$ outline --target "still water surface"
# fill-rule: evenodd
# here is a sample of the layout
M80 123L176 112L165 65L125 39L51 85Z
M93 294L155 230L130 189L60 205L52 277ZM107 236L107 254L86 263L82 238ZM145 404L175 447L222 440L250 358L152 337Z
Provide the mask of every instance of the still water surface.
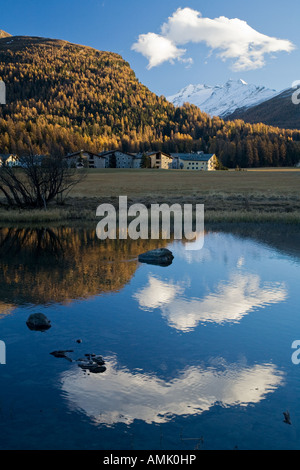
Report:
M0 365L0 449L129 449L177 450L208 449L300 449L300 367L292 363L292 342L300 338L300 302L299 292L300 264L299 231L289 235L281 229L264 229L258 234L249 228L246 235L239 230L212 229L206 232L203 250L187 251L183 242L171 242L164 245L173 251L174 261L168 268L137 263L137 254L162 245L157 242L99 242L93 230L58 229L48 230L0 229L0 339L6 343L6 365ZM83 370L76 363L50 355L54 350L73 350L69 357L76 360L88 353L100 354L105 358L106 371L97 375ZM25 323L29 315L38 312L45 313L53 326L45 332L31 331ZM283 423L285 410L290 412L292 424Z

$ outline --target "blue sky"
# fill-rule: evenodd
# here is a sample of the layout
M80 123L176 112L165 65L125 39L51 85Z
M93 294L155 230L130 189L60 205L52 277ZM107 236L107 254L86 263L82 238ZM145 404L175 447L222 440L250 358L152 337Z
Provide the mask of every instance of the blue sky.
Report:
M0 0L1 10L0 28L14 35L30 35L64 39L75 43L87 45L102 50L107 50L119 53L130 63L140 81L157 94L169 96L188 84L206 83L212 85L225 83L229 78L236 79L243 78L246 82L265 86L279 90L290 87L295 80L300 80L300 36L299 31L300 3L295 0L287 0L283 2L276 2L268 0L252 0L251 2L215 0L208 1L194 0L154 0L150 1L134 0L54 0L41 2L37 0ZM159 65L148 69L148 60L142 53L132 50L132 46L138 42L140 35L161 35L161 26L176 12L177 8L194 10L201 13L202 17L211 20L223 16L229 19L236 18L245 22L256 31L273 39L287 40L295 47L291 52L283 51L264 54L264 65L253 69L242 69L237 71L232 68L237 59L221 60L217 55L220 50L216 49L210 54L211 48L202 41L176 44L179 51L185 48L184 60L165 61ZM236 41L236 32L232 30L232 41Z

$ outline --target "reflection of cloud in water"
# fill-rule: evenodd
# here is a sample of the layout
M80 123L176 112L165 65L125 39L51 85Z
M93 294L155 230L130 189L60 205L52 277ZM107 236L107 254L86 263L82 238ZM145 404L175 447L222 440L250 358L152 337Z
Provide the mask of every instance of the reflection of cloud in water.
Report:
M173 301L178 294L183 292L183 288L178 285L180 284L176 285L171 282L165 282L158 279L152 276L149 276L149 285L133 296L137 299L142 308L157 308L169 303Z
M142 309L150 309L160 307L163 315L167 320L170 326L182 331L187 332L197 327L199 323L213 322L220 324L227 322L237 322L256 308L261 308L265 306L283 301L287 298L287 291L284 283L265 283L261 286L261 281L258 275L251 274L247 275L241 273L237 273L232 275L228 281L221 281L213 293L209 293L203 298L194 298L188 299L182 295L183 289L179 288L172 284L150 277L148 286L138 291L134 296ZM159 297L161 301L160 304L154 300ZM169 295L163 296L164 291L169 292Z
M266 394L272 392L283 384L283 375L273 364L265 364L248 367L243 364L227 364L222 360L222 369L213 368L189 367L180 373L177 378L167 381L150 374L134 373L125 368L118 370L116 361L112 358L106 364L108 369L104 374L96 375L86 375L80 370L76 368L63 374L61 381L62 389L72 408L81 410L97 424L111 425L117 423L131 424L135 419L151 423L164 423L170 420L174 415L181 416L199 414L210 409L217 401L224 406L246 406L251 403L257 403L264 399Z
M245 265L245 259L242 255L238 260L237 263L237 267L240 268Z

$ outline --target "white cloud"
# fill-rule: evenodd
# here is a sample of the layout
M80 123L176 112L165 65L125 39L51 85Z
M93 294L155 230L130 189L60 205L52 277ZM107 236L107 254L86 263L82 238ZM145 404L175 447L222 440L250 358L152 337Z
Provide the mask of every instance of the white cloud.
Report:
M131 49L141 53L149 60L148 69L161 65L164 61L172 61L176 59L179 59L185 54L186 50L177 48L172 41L165 37L158 35L154 33L149 33L140 35L138 43L134 44Z
M290 52L296 48L289 40L279 39L262 34L255 30L244 21L237 18L229 19L223 16L214 19L203 18L200 12L189 8L179 8L162 26L160 35L153 33L144 34L140 35L137 42L133 45L132 49L143 54L149 61L148 68L150 69L167 61L191 61L192 59L183 57L187 50L178 47L191 43L204 43L212 51L216 51L218 57L224 61L233 60L233 69L237 71L244 70L251 70L263 67L265 63L265 55L283 51Z

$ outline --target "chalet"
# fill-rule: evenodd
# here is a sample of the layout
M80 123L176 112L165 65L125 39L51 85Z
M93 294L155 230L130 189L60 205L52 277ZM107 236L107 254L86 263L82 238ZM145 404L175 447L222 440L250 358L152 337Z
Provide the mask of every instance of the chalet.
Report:
M113 150L111 151L105 151L99 154L100 155L105 158L106 162L106 168L118 168L122 169L135 168L141 168L141 162L142 156L138 154L134 154L123 152L119 150Z
M150 152L146 152L145 154L150 158L151 164L151 168L164 169L171 169L173 164L173 158L171 155L161 151L152 152L154 151Z
M141 168L142 162L142 155L140 154L136 154L134 155L133 156L133 161L132 168L138 169Z
M126 153L118 150L113 150L109 151L104 151L99 154L101 157L105 158L105 167L108 168L131 168L132 162L132 155Z
M49 158L49 155L45 155L37 154L38 155L33 155L23 156L19 157L19 166L23 167L24 168L28 168L28 167L33 165L36 166L42 166L45 159Z
M64 158L68 161L69 165L78 168L84 168L82 167L91 168L105 168L106 164L106 160L105 159L101 154L97 154L87 151L82 150L71 154L69 154Z
M14 166L20 166L20 164L19 160L17 156L12 154L0 154L0 168L2 165L6 165L11 167Z
M43 164L44 159L50 158L49 157L49 155L28 155L18 156L14 155L4 156L0 155L0 167L1 165L1 159L7 165L13 167L11 166L17 167L26 168L34 166L42 166Z
M197 153L185 154L171 154L176 163L173 164L173 168L188 170L207 171L213 171L217 169L218 160L215 154L204 154L202 151Z

